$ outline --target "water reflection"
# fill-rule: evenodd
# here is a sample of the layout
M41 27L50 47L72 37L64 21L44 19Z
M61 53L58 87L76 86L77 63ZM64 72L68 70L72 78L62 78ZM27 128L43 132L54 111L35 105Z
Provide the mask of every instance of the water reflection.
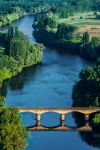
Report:
M38 65L28 68L24 69L24 71L17 76L5 82L4 86L7 92L5 95L7 99L7 104L14 107L45 107L70 107L72 103L72 99L71 96L72 92L72 88L74 83L78 77L78 72L83 68L89 64L82 60L81 59L80 57L66 54L67 55L62 56L55 50L46 49L44 53L43 61L42 64ZM19 102L18 98L22 100ZM3 93L1 89L1 93Z
M0 89L0 95L5 96L6 98L7 94L7 90L10 89L12 91L18 91L23 90L24 86L29 83L30 83L33 76L35 77L33 78L35 78L37 70L39 66L39 65L35 66L32 66L28 68L24 68L24 70L16 76L11 78L11 79L4 81L1 88Z
M45 113L41 115L41 125L44 127L56 127L60 126L60 114L55 113L51 112L49 113Z
M30 113L24 112L26 113L20 113L20 116L22 120L22 122L25 127L29 127L37 125L36 124L36 114Z
M86 143L94 149L99 148L100 148L100 131L96 132L96 131L87 132L89 131L85 132L79 132L80 138ZM85 124L86 121L85 120L84 115L83 117L81 116L80 118L80 115L76 113L75 114L74 112L73 117L77 126L79 126L83 124ZM89 124L91 127L91 123L92 117L93 117L95 113L91 113L89 117L89 121L90 119ZM75 104L75 101L74 102Z
M77 112L72 112L74 113L70 113L66 114L66 116L65 125L71 127L75 128L79 128L85 125L85 123L84 114ZM77 115L78 120L80 120L80 121L78 124L77 121L75 118Z
M100 131L99 133L89 132L80 132L80 138L89 145L95 148L96 146L96 148L100 148Z
M32 146L25 149L28 150L32 150L32 147L33 149L35 144L35 150L41 150L41 147L43 150L48 148L49 150L53 149L54 150L57 148L60 150L60 149L62 146L64 150L67 148L70 150L73 150L74 148L78 150L82 150L86 149L93 150L99 150L100 146L100 135L99 133L89 132L67 132L69 131L61 132L54 132L50 131L46 132L37 132L33 131L35 132L31 132L32 136L32 138L28 140L31 145ZM60 117L59 114L53 113L44 113L46 114L42 114L41 121L41 125L48 127L56 126L60 124L59 119L60 121ZM25 126L34 126L36 123L36 115L32 113L22 113L22 120ZM76 113L72 114L71 113L67 116L65 124L69 124L68 122L70 121L71 122L70 126L74 125L74 127L77 126L76 121L76 116L78 120L77 122L81 122L82 121L78 119L82 117L83 117L81 113L81 115ZM48 146L49 144L49 148ZM53 144L55 145L52 145Z
M1 89L0 90L0 94L5 96L7 100L7 104L14 107L70 107L72 104L72 100L71 96L72 92L72 88L74 83L78 78L78 73L79 75L80 70L87 66L91 66L92 64L91 63L84 60L78 56L62 53L61 51L59 52L53 49L46 48L45 52L44 50L44 55L42 64L38 66L34 66L27 69L24 69L22 73L21 73L17 76L9 80L5 81ZM80 150L98 150L98 148L93 148L93 146L99 147L100 139L94 138L94 134L93 133L75 132L31 132L33 138L29 139L28 138L29 143L29 147L25 150L62 150L60 149L67 150L65 149L71 150L75 149ZM35 42L34 36L32 34L33 30L32 25L34 17L32 16L27 16L17 21L12 24L14 26L18 25L20 30L24 32L24 33L28 35L31 43ZM22 115L22 120L25 126L29 125L33 125L36 123L35 116L32 114L28 114L26 113ZM71 114L67 116L66 117L65 125L66 124L73 126L81 125L82 122L81 122L81 117L77 120L80 120L81 124L75 119L74 121L75 115ZM49 123L48 125L52 126L51 125L48 119L44 116L42 120L41 121ZM50 119L53 123L55 119L53 118L49 115ZM1 29L4 31L6 31L8 27ZM59 123L58 119L60 117L56 117L58 118L55 123ZM67 121L70 120L71 124Z
M31 132L32 136L32 138L28 140L31 146L31 147L26 148L26 150L34 150L32 149L39 150L67 150L65 149L72 150L92 150L96 149L94 150L99 150L99 148L94 148L91 146L85 143L83 139L81 138L79 138L79 133L77 132L59 132L61 131L57 132L53 132L49 131L51 132Z

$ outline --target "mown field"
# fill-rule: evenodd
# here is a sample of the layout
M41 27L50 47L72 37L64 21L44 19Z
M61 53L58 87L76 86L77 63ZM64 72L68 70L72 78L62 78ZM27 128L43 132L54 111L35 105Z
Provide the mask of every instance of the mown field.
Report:
M94 14L94 12L87 12L89 13L85 12L87 13L78 13L73 16L70 17L65 19L58 19L57 22L62 23L68 24L72 24L78 26L80 28L88 28L91 27L89 28L97 27L98 28L99 27L100 29L100 20L95 19L96 17ZM97 13L100 14L100 12Z

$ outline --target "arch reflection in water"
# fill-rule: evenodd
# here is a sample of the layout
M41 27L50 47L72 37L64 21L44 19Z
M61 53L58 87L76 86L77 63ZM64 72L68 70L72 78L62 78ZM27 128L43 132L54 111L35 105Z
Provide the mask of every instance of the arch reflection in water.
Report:
M32 127L36 126L36 114L35 113L23 112L24 113L19 113L22 120L23 125L27 128L28 127Z
M59 127L61 125L60 122L60 114L52 112L46 112L48 113L43 113L41 116L41 126L45 127L46 129L46 127L49 128L47 127L52 128Z
M79 132L80 136L81 139L89 145L95 148L99 148L100 150L100 132Z
M71 113L67 113L65 116L65 121L64 125L68 127L70 127L74 129L76 128L76 129L81 127L86 125L84 124L86 123L84 114L83 114L79 112L73 112ZM79 118L77 119L81 121L78 123L77 122L75 119L75 117Z
M95 148L93 149L100 148L100 132L98 131L99 132L94 131L88 132L89 131L85 132L79 132L80 137L82 140L83 141L89 145L90 146ZM75 121L78 127L80 125L82 120L79 119L79 115L75 114L73 115L75 120ZM91 126L92 125L91 122L92 119L96 112L97 114L98 112L99 111L92 113L89 115L89 125Z
M63 75L64 73L67 77L68 75L68 81L64 79L64 83L66 84L60 84L60 87L63 87L63 92L65 89L65 94L67 91L67 95L63 96L57 95L57 96L53 93L56 91L50 91L47 93L47 97L43 96L45 95L43 94L40 96L40 100L36 106L39 107L42 107L42 103L45 107L55 106L58 107L62 107L71 106L72 102L71 96L70 95L72 92L72 88L73 82L77 80L77 77L80 70L85 67L90 65L92 64L88 62L83 60L76 56L71 56L67 55L61 56L61 58L56 54L54 59L58 58L57 59L59 62L59 65L58 65L56 70L58 71L58 69L60 73L58 73L57 71L56 75L57 77L57 73L61 79L58 83L60 83L60 81L62 82ZM41 150L41 147L43 150L47 149L48 150L61 150L63 146L63 150L65 150L68 148L70 149L68 150L72 150L76 148L78 150L95 150L86 145L85 142L82 142L79 137L77 132L51 132L32 132L32 137L29 142L29 146L30 145L27 149L28 150ZM8 103L11 107L12 105L15 107L30 107L31 106L33 107L35 106L35 102L34 101L37 101L38 96L34 98L35 97L32 97L33 90L31 93L30 90L29 86L30 81L32 85L34 84L33 80L34 79L30 77L31 72L29 69L29 74L26 75L27 79L22 79L25 80L26 80L25 82L23 81L25 88L25 84L27 86L28 92L30 92L30 93L28 97L25 90L23 94L22 96L21 94L21 99L23 100L26 98L28 100L33 99L33 100L30 106L26 103L24 106L25 102L24 100L22 104L21 106L19 102L18 101L19 97L18 92L14 97L14 91L10 90L11 89L9 84L7 83L6 82L5 89L5 93L4 93L4 89L2 89L2 95L4 95L8 98L7 105ZM14 26L18 25L21 31L22 31L26 34L32 36L32 32L33 30L32 26L33 22L33 16L25 16L19 21L13 23ZM55 68L55 67L52 63L52 67L48 66L48 57L52 58L54 55L53 56L51 49L49 52L47 48L45 52L46 56L44 60L46 64L47 61L47 65L46 69L44 66L43 71L44 74L46 71L47 70L52 73ZM54 99L56 99L59 101L48 101L48 106L47 103L47 98L46 101L44 101L42 100L48 97L51 98L48 93L50 93ZM37 75L38 79L44 77L42 73L38 71L39 72ZM49 83L45 84L45 93L47 92L46 88L49 87ZM49 75L49 77L48 78L51 83L52 81L52 80ZM91 144L96 141L91 140ZM58 87L58 84L56 85L55 83L55 87ZM60 64L63 63L63 68ZM33 43L33 36L31 40ZM66 104L66 99L68 99L68 101ZM62 98L60 103L59 99ZM73 144L71 144L71 143L73 139ZM64 66L68 68L65 69ZM59 91L61 90L59 87ZM28 68L27 71L25 72L28 72ZM14 90L16 88L15 86ZM17 90L19 88L18 86ZM8 92L9 90L10 92L10 93ZM24 97L23 95L25 95L25 97ZM87 138L89 138L88 135ZM50 58L49 61L50 63ZM26 83L28 80L27 84ZM60 70L59 68L60 66ZM43 93L43 89L42 92ZM51 104L52 102L52 106Z

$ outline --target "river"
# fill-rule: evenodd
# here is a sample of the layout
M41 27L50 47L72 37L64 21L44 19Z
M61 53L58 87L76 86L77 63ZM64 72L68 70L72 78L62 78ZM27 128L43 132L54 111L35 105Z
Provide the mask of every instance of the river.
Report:
M78 75L81 69L83 69L88 66L92 66L92 63L82 59L80 56L67 54L56 51L58 50L47 48L47 46L44 50L44 52L43 59L41 64L26 68L18 75L15 77L9 80L5 81L1 90L1 94L5 96L6 98L6 104L13 107L71 107L72 103L72 89L73 85L78 78ZM98 145L93 144L91 140L91 139L87 142L84 141L84 135L82 135L78 132L69 132L65 131L67 132L31 132L32 138L28 139L29 145L26 149L27 150L67 150L65 149L71 150L75 149L80 150L97 150L100 148L96 148ZM31 43L35 43L36 42L34 37L32 34L33 30L32 25L34 18L33 16L27 16L11 24L14 26L18 26L20 30L24 32L28 36ZM43 116L42 123L47 123L50 127L52 124L52 120L56 124L59 122L57 118L58 117L60 117L56 114L48 114L47 118L45 114ZM34 120L33 122L34 116L34 115L26 113L22 117L23 122L26 126L28 125L32 125L36 122ZM67 116L70 120L66 124L76 125L71 113ZM7 27L5 27L0 30L4 31L7 31ZM85 137L89 137L91 135L89 133L85 134ZM93 145L95 145L95 149L94 147ZM52 118L53 115L53 120Z

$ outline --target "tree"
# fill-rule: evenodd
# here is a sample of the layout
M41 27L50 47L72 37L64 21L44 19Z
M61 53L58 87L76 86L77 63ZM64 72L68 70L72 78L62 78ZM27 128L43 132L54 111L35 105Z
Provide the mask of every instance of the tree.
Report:
M85 45L89 43L89 33L87 32L86 31L83 35L82 42L83 40L83 45Z
M7 54L9 54L10 45L11 41L14 37L14 28L11 26L10 26L7 33L7 44L5 52Z
M10 46L4 49L6 49L4 53L0 57L0 86L1 86L3 81L12 77L13 76L17 75L18 73L22 71L23 67L30 66L41 62L42 58L42 52L43 46L40 45L42 44L35 44L31 45L28 40L26 36L24 33L19 31L18 27L17 26L14 31L14 28L10 27L8 31L8 33L1 33L0 35L0 39L4 45L8 45ZM13 37L12 35L13 33Z
M87 107L91 106L95 107L99 106L98 107L100 106L100 91L99 93L100 89L100 66L97 66L93 68L91 67L89 67L81 71L79 76L80 78L80 80L76 82L73 88L73 105L76 106Z
M63 23L62 23L58 25L57 31L56 35L57 33L57 38L59 39L72 40L72 39L77 37L78 32L78 28L76 26L70 25L67 24L67 25Z
M98 48L99 50L100 46L100 37L92 37L91 41L90 45L91 43L91 49L93 49Z
M17 109L7 108L3 108L1 109L0 110L0 149L5 150L24 150L27 145L27 143L25 139L28 137L28 134L26 130L23 126L19 115L18 116L18 112Z
M14 38L14 29L11 25L8 30L7 38L9 42L10 41Z
M15 28L15 37L18 38L19 36L19 29L17 25Z
M100 127L100 113L96 113L92 120L92 121L95 125L99 125Z
M4 106L5 102L5 101L4 97L0 96L0 108L2 108Z
M20 116L18 114L18 110L14 108L11 108L5 107L4 103L5 101L4 97L0 97L0 149L3 150L24 150L27 145L26 138L30 136L29 135L26 130L26 129L22 124Z
M10 50L10 56L14 57L15 59L16 60L20 62L22 62L22 64L24 64L24 60L26 55L26 51L29 49L28 44L29 43L25 40L19 38L15 38L11 41Z

